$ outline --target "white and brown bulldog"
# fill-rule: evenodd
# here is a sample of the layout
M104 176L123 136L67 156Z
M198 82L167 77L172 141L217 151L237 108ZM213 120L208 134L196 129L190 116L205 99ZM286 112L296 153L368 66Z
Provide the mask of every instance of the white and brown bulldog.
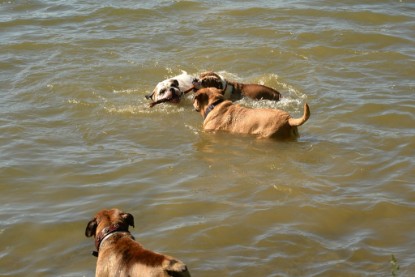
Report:
M190 273L184 263L172 257L154 252L146 249L134 239L128 229L130 226L134 227L134 218L131 214L123 212L118 209L113 209L109 210L102 210L96 214L94 218L88 223L84 234L88 237L94 236L96 249L93 254L98 257L96 267L96 277L113 276L125 277L129 276L152 277L190 277Z
M305 123L310 118L310 110L307 104L304 105L304 115L300 118L293 118L285 111L274 109L255 109L243 107L230 101L225 99L221 91L215 88L205 88L198 90L195 94L193 105L196 111L201 113L202 117L204 118L203 129L209 131L224 131L241 134L251 134L261 138L293 139L299 136L297 127Z
M256 100L260 100L264 99L269 100L279 101L282 97L279 92L267 86L256 84L247 84L228 81L222 76L211 71L201 73L198 77L190 75L185 72L181 74L158 83L152 93L145 97L152 100L150 107L152 107L160 103L169 102L178 103L186 93L202 88L212 87L220 89L225 98L233 101L241 99L243 97L248 97Z

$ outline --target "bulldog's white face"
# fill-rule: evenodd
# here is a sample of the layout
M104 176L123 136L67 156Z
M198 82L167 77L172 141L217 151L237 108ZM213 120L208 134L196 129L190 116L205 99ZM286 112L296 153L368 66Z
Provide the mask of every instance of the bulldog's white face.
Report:
M186 73L182 73L182 74L163 81L158 83L152 93L152 94L146 96L147 99L152 99L153 102L157 102L161 101L172 102L176 103L180 101L180 99L185 92L193 87L193 82L196 78L193 76Z
M155 102L159 101L163 99L174 102L179 102L182 94L179 87L179 82L175 79L169 79L158 83L154 90L153 91L152 95L146 97L150 98Z

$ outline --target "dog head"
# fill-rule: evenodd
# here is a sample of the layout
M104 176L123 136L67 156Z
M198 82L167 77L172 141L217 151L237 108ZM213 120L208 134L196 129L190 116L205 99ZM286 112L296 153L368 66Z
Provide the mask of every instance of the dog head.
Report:
M213 87L219 89L225 89L226 85L226 80L224 79L219 75L211 71L206 71L208 72L204 72L199 75L199 79L195 82L192 84L194 85L196 89L206 88Z
M194 88L193 82L198 80L194 76L187 73L183 71L182 74L170 78L158 83L152 93L146 96L147 99L150 99L154 102L149 106L153 106L160 103L167 102L171 102L176 103L180 102L182 96L187 93L193 90Z
M203 116L206 112L207 108L211 105L219 102L224 100L224 97L221 90L216 88L210 87L208 88L203 88L197 91L194 96L193 105L195 111L200 112Z
M95 236L99 233L106 228L110 228L112 226L119 226L119 228L128 231L128 227L130 226L134 227L134 217L130 214L122 211L118 209L114 209L106 210L104 209L97 213L94 218L90 221L88 223L84 234L88 237Z
M161 82L159 82L151 94L144 96L148 99L150 99L154 102L157 102L165 100L167 102L172 102L176 103L180 101L180 98L182 94L182 92L179 87L179 81L176 79L168 79Z

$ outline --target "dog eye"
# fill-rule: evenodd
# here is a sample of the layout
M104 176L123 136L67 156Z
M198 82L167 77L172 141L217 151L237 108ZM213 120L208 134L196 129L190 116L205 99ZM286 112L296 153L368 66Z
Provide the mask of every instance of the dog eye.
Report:
M164 94L166 90L167 89L164 89L160 90L159 94Z

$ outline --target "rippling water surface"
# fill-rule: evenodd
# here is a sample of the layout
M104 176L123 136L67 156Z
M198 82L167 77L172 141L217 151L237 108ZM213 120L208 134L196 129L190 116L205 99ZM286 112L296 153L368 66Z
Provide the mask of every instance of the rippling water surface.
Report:
M136 226L131 233L148 248L175 256L186 262L193 276L415 276L415 4L411 1L347 1L345 5L332 1L55 1L11 1L0 1L0 276L94 276L96 259L90 254L94 247L92 239L83 236L87 222L99 209L117 207L134 214ZM144 96L161 80L178 74L183 70L193 74L212 69L233 80L265 84L279 90L286 97L280 102L240 100L243 106L281 108L296 116L301 114L304 101L310 104L312 116L300 129L301 137L297 141L283 142L219 133L207 133L202 130L202 117L191 108L191 95L179 105L163 104L150 109Z

